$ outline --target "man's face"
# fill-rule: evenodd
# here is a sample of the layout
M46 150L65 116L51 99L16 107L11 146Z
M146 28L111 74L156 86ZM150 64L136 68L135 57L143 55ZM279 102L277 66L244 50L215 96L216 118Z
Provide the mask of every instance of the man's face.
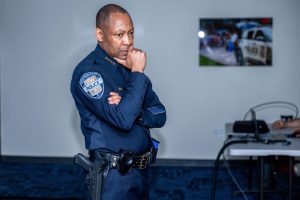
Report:
M128 52L129 49L133 48L134 33L134 29L132 21L129 15L125 13L112 13L110 16L109 21L106 27L102 29L97 28L96 32L97 40L99 41L100 45L110 56L118 58L124 60L126 60Z

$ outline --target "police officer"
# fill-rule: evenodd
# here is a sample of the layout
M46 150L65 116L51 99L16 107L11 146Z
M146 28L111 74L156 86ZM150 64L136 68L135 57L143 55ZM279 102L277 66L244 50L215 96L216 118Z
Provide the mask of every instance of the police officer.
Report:
M151 82L144 72L146 64L146 54L141 50L134 47L134 27L130 16L128 12L120 6L113 4L108 4L100 9L96 17L96 36L98 43L95 50L82 60L74 70L71 85L71 91L81 118L81 129L85 139L85 146L95 160L95 153L104 152L110 163L112 158L123 161L120 157L125 152L130 152L129 156L136 158L146 158L146 162L133 164L127 160L125 164L129 164L129 168L125 168L122 173L122 167L115 166L123 164L119 162L108 165L110 169L104 179L101 198L102 200L123 199L121 200L149 199L149 190L147 182L147 167L149 163L149 159L153 159L153 154L154 145L150 135L149 128L158 128L164 126L166 119L166 111L155 92L153 91Z

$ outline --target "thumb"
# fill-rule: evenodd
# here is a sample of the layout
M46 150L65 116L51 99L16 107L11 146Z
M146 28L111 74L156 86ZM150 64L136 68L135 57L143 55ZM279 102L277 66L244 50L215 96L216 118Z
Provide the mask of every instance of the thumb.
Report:
M125 66L127 62L125 61L127 60L123 60L116 57L113 58L120 64L124 65Z
M130 69L130 68L127 63L127 60L120 59L116 57L113 58L120 64L124 66L129 69Z

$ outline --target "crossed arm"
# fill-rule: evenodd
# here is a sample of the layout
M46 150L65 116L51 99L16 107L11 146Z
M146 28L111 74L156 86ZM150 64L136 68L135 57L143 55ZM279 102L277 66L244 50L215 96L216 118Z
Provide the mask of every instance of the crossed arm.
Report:
M278 129L285 128L293 128L296 130L294 131L296 134L300 134L300 118L298 118L291 121L288 121L278 120L274 122L273 122L272 126L274 126L272 127Z

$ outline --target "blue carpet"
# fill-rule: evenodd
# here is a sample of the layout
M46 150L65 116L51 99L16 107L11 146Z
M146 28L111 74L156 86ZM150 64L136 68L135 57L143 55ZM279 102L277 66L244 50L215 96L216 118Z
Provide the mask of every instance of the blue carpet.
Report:
M79 167L71 163L24 163L0 162L0 195L1 199L11 199L9 200L25 199L85 199L85 193L83 181L84 177L84 171ZM211 179L213 171L213 167L197 167L175 166L153 166L149 168L150 197L154 200L208 200L211 187ZM216 196L218 200L239 200L244 199L229 175L225 167L221 167L219 171L217 182L217 189ZM231 168L234 175L243 189L247 189L247 182L248 172L246 166L240 167L236 166ZM284 174L276 185L280 188L274 188L278 191L283 191L287 189L286 178ZM266 199L271 200L287 199L285 194L281 195L268 195ZM248 200L258 199L256 194L247 194ZM257 183L257 178L255 175L252 182ZM258 189L258 184L254 184L254 189Z

